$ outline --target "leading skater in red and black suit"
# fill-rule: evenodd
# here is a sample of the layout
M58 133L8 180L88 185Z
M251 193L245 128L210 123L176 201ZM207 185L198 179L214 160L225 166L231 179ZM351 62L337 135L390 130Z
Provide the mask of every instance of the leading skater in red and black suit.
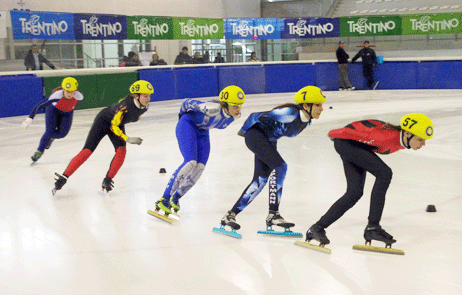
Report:
M396 241L393 237L381 228L380 222L384 206L386 193L392 178L392 170L375 154L390 154L405 148L417 150L425 145L425 140L433 137L433 125L430 119L422 114L409 114L402 117L400 126L394 125L376 120L365 120L352 123L343 128L330 131L328 136L333 139L335 149L342 159L347 183L347 192L333 204L324 216L307 230L306 240L314 239L321 242L321 245L330 243L324 230L341 217L347 211L354 206L362 196L367 172L377 177L372 190L368 223L364 233L365 241L378 240L390 245Z

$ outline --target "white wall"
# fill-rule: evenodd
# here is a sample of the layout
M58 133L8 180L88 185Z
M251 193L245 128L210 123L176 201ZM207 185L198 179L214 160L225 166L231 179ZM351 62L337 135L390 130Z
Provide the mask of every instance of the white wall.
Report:
M168 16L202 17L207 18L248 17L260 17L260 0L174 0L137 0L133 1L121 0L102 1L92 0L22 0L25 4L21 6L16 1L8 0L2 0L0 3L0 10L8 10L26 8L35 11L68 12L73 13L99 13L129 15Z

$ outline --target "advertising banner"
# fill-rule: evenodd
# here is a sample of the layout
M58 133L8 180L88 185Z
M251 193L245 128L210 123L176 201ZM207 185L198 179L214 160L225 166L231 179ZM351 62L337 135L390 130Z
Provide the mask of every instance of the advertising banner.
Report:
M147 40L160 39L173 40L173 23L172 18L168 17L136 16L127 16L127 39L136 40Z
M74 28L73 15L68 13L35 12L31 11L11 11L10 15L13 31L13 39L74 39Z
M111 15L91 14L74 14L75 39L89 40L96 39L127 39L126 16Z
M225 38L228 39L281 39L281 33L284 29L284 20L277 18L241 18L237 19L224 19L225 33Z
M306 38L312 38L335 37L340 37L340 18L299 18L297 19L284 19L284 29L281 34L281 39Z
M340 18L340 33L341 37L346 37L373 36L396 35L401 35L402 30L401 23L401 17L397 16L376 16L372 17L366 16L361 17L356 17Z
M174 39L180 40L191 39L223 39L224 33L223 23L223 19L216 19L194 18L185 18L173 17L173 35Z
M445 14L430 14L408 15L402 15L402 35L429 34L457 34L462 33L462 13L449 13Z

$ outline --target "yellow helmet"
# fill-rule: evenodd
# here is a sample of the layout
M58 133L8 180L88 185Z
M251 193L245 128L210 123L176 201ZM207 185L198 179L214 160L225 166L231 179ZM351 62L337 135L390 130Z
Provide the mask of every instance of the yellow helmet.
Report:
M151 83L147 81L143 80L139 80L135 82L130 86L130 92L134 94L137 93L146 94L150 94L154 93L154 89Z
M326 102L326 98L323 93L321 89L315 86L306 86L298 91L295 95L294 97L295 101L297 104L306 103L322 103Z
M70 91L76 91L78 87L78 83L76 79L72 77L68 77L64 78L61 85L63 89Z
M410 132L410 133L419 137L423 139L429 139L433 137L433 132L434 128L432 122L428 116L418 113L413 113L404 116L400 119L401 123L400 125L403 130Z
M240 87L232 85L226 87L221 91L219 95L220 101L228 103L229 105L238 106L240 107L245 101L245 93Z

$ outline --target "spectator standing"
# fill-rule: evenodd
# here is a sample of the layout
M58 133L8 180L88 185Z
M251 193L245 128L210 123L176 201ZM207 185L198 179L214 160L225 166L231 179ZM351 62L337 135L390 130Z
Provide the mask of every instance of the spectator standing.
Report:
M55 69L55 66L49 61L41 54L39 52L37 45L34 44L28 52L24 60L24 64L26 68L27 71L39 70L43 70L43 63L47 64L51 69Z
M344 41L339 41L339 46L336 52L336 56L338 61L338 66L340 71L339 80L339 89L340 91L345 90L354 90L355 88L350 82L348 76L348 60L349 56L343 48L344 46Z
M191 56L188 55L188 49L185 45L182 49L182 52L179 53L176 58L174 62L175 65L190 64L192 63L192 59Z
M371 48L369 46L370 42L366 40L364 43L364 48L363 48L353 57L352 62L354 62L359 58L363 59L362 60L363 68L363 73L367 80L367 85L369 90L375 90L379 82L380 81L374 81L373 75L373 71L375 66L377 62L377 59L375 51Z
M209 51L206 51L203 56L204 63L208 63L210 62L210 58Z
M135 52L131 51L128 53L128 57L125 62L125 67L136 66L141 66L141 61L140 63L139 57Z

